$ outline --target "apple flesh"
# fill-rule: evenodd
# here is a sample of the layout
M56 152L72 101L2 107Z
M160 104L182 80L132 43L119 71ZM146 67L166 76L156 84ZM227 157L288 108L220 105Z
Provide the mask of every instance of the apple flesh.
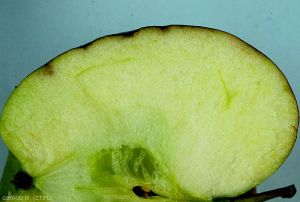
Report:
M0 121L0 131L2 137L15 159L8 164L21 167L6 173L3 178L10 186L12 190L2 187L3 194L10 192L16 195L31 193L34 197L38 194L49 197L54 201L103 201L107 202L142 201L146 198L150 201L210 201L216 198L225 198L239 196L257 185L277 170L290 153L296 139L298 124L298 110L296 100L286 79L274 63L264 55L233 35L220 31L206 28L183 26L143 28L129 34L105 36L84 47L73 49L57 57L31 74L18 85L6 103ZM17 189L14 179L20 171L33 178L28 190Z

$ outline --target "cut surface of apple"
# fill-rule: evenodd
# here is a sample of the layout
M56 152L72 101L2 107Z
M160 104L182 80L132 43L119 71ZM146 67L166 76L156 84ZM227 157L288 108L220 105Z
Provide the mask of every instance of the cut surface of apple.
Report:
M3 179L13 179L19 171L25 172L32 177L32 186L28 190L18 189L11 190L12 194L31 192L50 197L54 201L101 201L105 202L148 201L210 201L216 198L231 197L241 195L260 183L278 169L290 153L296 138L298 126L298 110L295 98L285 77L271 60L249 45L236 37L224 32L207 28L184 26L170 26L166 27L147 27L131 33L103 37L84 47L73 49L57 57L25 78L9 97L1 115L0 134L20 167L16 172L7 172Z

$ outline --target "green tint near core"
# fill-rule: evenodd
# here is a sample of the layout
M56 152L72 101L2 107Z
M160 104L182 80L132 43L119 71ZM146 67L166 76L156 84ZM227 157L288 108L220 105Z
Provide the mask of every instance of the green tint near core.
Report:
M120 148L103 150L96 154L92 157L89 163L90 171L90 175L93 182L97 184L102 183L107 180L109 183L113 183L111 179L122 177L125 178L129 178L129 181L132 181L149 184L156 176L164 175L154 157L150 154L143 148L139 147L131 148L127 146L123 146Z
M194 197L190 196L178 186L173 177L167 174L168 173L163 164L157 161L155 157L144 148L140 147L135 147L123 146L119 148L103 150L95 154L89 161L90 176L93 184L92 187L97 188L97 190L107 190L107 188L111 189L111 193L123 193L128 195L132 195L134 194L132 190L135 186L141 186L154 192L160 196L153 196L154 199L165 198L174 199L182 201L199 201L199 199L194 199Z

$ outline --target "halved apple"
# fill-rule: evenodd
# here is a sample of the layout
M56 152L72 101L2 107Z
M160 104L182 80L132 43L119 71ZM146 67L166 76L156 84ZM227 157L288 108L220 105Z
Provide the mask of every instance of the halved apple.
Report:
M11 160L4 175L1 194L24 195L29 194L31 200L33 196L41 195L60 202L72 201L135 202L142 201L146 198L150 201L210 201L216 198L225 198L239 196L257 185L277 170L289 154L295 142L298 125L298 110L295 98L285 77L273 62L264 55L233 35L220 31L207 28L184 26L170 26L166 27L149 27L125 34L102 37L84 47L73 49L57 57L31 74L18 85L6 103L1 117L0 128L1 135L12 154Z

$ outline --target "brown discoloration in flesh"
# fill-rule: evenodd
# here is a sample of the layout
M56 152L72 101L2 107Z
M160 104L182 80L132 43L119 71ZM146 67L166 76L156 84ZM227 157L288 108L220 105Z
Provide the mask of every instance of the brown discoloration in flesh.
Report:
M54 72L54 69L52 65L48 63L44 65L43 71L43 75L48 76L53 76Z

